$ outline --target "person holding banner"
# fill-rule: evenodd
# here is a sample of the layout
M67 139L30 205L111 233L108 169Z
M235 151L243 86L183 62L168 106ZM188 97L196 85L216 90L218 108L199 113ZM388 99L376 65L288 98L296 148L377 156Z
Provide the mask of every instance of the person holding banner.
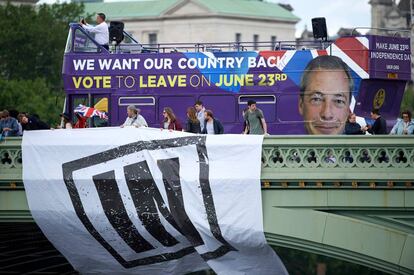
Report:
M213 134L215 135L224 133L224 129L221 123L218 119L214 118L213 112L211 110L207 110L204 112L205 116L205 120L204 127L201 133L204 134Z
M161 129L165 129L177 131L182 131L182 127L180 123L176 117L173 111L170 107L165 107L163 111L163 116L164 118L161 123Z
M123 125L121 125L121 127L132 126L139 128L140 127L148 127L148 125L145 119L141 114L140 116L140 110L133 105L129 105L127 108L127 113L128 115Z

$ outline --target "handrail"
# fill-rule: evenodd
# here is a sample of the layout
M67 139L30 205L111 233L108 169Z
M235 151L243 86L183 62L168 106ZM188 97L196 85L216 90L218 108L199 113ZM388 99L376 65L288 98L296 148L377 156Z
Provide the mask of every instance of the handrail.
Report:
M263 142L261 179L264 187L281 188L291 187L324 188L411 188L414 181L414 137L410 136L305 136L298 135L294 136L273 136L265 137ZM18 186L22 184L22 163L21 138L7 138L0 142L0 183L9 188L11 183Z

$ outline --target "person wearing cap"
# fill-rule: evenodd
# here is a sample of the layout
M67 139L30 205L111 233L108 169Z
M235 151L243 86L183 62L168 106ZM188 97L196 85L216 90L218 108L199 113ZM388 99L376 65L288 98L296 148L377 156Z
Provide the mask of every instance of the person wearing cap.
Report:
M120 126L123 127L130 126L141 127L148 127L148 125L145 119L141 114L140 116L140 110L133 105L129 105L127 108L127 115L128 115L123 125Z

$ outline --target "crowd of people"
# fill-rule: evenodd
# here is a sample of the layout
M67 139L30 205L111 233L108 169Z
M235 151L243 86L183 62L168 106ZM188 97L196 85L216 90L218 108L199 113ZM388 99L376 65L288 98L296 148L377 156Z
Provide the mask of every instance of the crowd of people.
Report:
M387 134L387 123L385 119L381 115L378 109L373 109L371 112L371 117L374 121L373 125L362 126L356 122L356 116L354 113L350 113L347 121L345 127L345 135L363 135L367 133L375 135ZM414 121L412 118L410 111L402 111L401 118L397 119L397 120L389 134L394 135L414 135Z
M224 128L221 122L214 116L213 111L206 109L201 101L196 101L194 106L188 107L186 112L187 118L184 127L180 122L171 107L164 107L162 114L163 119L160 124L160 128L168 130L183 131L198 134L224 134ZM252 100L248 100L248 108L242 113L245 121L242 133L245 134L256 134L260 135L267 134L267 125L262 111L256 106L256 102ZM138 127L149 127L144 117L140 114L140 110L133 105L127 106L127 117L124 123L121 127L133 126Z
M187 119L183 126L170 107L164 107L162 114L162 120L160 124L160 128L172 131L183 131L198 134L224 134L224 128L220 120L216 118L211 110L206 109L201 101L196 101L194 106L188 107L186 111ZM0 112L0 132L2 137L18 136L22 136L24 131L34 130L53 129L46 123L41 120L36 114L30 115L24 112L20 113L14 110L4 110ZM356 114L350 113L344 128L343 134L348 135L360 135L369 134L376 135L387 134L387 122L381 115L378 109L371 110L371 117L374 122L372 125L362 126L356 121ZM248 107L243 112L244 123L240 133L244 134L263 135L268 134L266 121L262 110L258 108L254 99L247 102ZM414 135L414 122L410 111L403 111L400 117L396 122L389 134L394 135ZM140 113L140 109L133 105L127 106L127 117L121 127L148 127L148 123ZM71 122L70 115L66 113L60 114L62 124L55 127L64 129L81 128L86 128L88 118L84 117L78 113L74 113L77 119L75 125Z
M6 137L17 136L23 136L23 131L30 130L35 130L50 129L49 125L41 120L36 114L30 115L24 112L19 113L18 111L14 110L4 110L0 112L0 136Z

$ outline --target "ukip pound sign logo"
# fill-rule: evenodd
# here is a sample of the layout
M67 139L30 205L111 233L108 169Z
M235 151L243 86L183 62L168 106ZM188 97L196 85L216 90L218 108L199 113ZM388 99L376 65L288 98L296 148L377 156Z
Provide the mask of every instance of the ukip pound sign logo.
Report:
M145 150L158 150L183 147L191 145L196 147L199 170L199 181L204 205L211 234L220 244L219 248L200 254L205 261L221 257L230 251L237 251L223 238L218 222L209 181L209 169L207 149L205 143L207 137L195 136L162 140L140 141L120 146L116 148L62 164L64 179L72 203L78 217L88 231L123 267L129 268L163 262L181 258L197 251L193 248L204 244L203 240L187 214L185 210L180 178L180 163L179 158L158 159L157 165L162 175L162 179L167 195L169 210L164 201L151 173L146 160L124 166L123 169L124 177L139 219L146 231L154 238L165 247L172 247L180 242L168 232L161 222L159 212L167 222L189 241L191 245L172 252L157 254L131 260L127 260L100 234L86 214L84 206L73 176L75 171L90 167ZM117 233L133 251L137 253L148 252L155 249L154 245L142 236L131 220L123 203L121 193L113 170L93 175L92 180L94 184L106 217Z
M381 88L376 93L374 97L373 103L373 107L377 109L381 108L384 103L386 94L385 90Z

